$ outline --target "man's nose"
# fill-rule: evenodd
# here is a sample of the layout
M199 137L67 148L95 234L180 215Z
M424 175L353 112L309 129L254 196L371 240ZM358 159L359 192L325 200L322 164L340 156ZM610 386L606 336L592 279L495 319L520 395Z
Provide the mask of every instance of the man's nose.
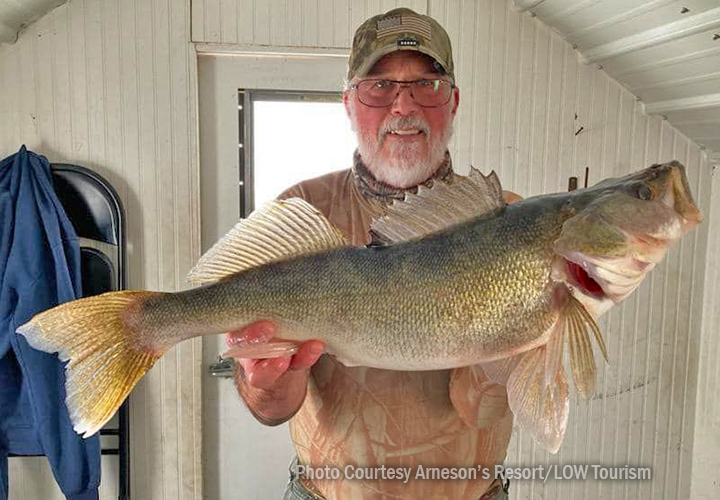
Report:
M416 114L419 110L420 107L412 96L410 87L404 86L400 90L392 104L391 111L393 114L406 116Z

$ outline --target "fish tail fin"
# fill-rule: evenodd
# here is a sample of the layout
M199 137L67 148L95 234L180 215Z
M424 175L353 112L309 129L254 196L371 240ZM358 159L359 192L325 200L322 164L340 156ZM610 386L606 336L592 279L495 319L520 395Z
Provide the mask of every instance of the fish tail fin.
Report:
M132 291L121 291L108 293L64 303L37 315L17 329L33 348L47 352L57 352L60 360L68 362L66 366L66 404L75 431L85 437L92 436L113 416L139 380L168 348L143 349L138 339L138 332L133 328L137 315L137 306L146 299L161 294L156 292Z

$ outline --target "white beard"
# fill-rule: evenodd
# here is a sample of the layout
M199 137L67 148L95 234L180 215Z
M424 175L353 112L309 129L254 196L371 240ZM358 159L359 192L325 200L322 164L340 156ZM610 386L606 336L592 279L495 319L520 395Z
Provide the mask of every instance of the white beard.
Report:
M429 128L423 120L416 116L388 119L378 132L378 136L374 137L359 131L356 122L354 110L354 102L350 106L351 125L357 136L359 153L364 163L377 180L397 188L405 188L419 185L430 177L439 167L444 159L446 150L453 132L452 120L445 129L440 135L429 136ZM422 145L420 141L405 143L392 143L389 157L382 157L378 154L386 136L389 131L398 128L414 128L425 132L425 140L429 142L428 155L422 155L421 151Z

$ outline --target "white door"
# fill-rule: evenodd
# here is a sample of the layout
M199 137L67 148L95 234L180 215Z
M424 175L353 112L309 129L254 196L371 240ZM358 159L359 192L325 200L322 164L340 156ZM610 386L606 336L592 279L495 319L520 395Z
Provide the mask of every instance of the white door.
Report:
M282 190L303 179L351 166L354 141L341 101L329 94L341 92L347 59L336 54L323 55L293 54L284 56L256 54L214 55L200 53L198 80L199 91L202 243L204 252L238 221L242 209L248 211L279 194ZM231 378L210 377L209 370L225 347L223 336L210 336L203 340L203 468L205 498L209 500L240 499L280 499L287 482L287 468L294 453L286 425L270 428L257 423L247 410L235 390ZM303 91L314 91L320 99L303 99ZM253 102L248 110L248 99Z

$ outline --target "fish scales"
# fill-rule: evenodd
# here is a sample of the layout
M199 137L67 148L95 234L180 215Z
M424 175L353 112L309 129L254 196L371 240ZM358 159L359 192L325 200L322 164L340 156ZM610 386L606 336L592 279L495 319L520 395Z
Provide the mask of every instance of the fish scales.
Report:
M167 296L154 297L142 305L150 324L165 325L179 322L188 337L204 332L228 331L262 319L274 320L279 326L279 337L290 340L312 338L322 339L341 357L346 354L402 368L404 363L413 368L420 363L431 369L439 369L464 358L470 363L493 358L506 349L515 348L541 335L556 320L549 264L555 256L549 249L549 242L556 238L567 215L557 208L563 201L528 200L506 208L504 216L470 221L429 238L371 249L346 248L264 265L205 287ZM170 338L178 335L177 326L164 331L160 325L153 333L154 338Z

